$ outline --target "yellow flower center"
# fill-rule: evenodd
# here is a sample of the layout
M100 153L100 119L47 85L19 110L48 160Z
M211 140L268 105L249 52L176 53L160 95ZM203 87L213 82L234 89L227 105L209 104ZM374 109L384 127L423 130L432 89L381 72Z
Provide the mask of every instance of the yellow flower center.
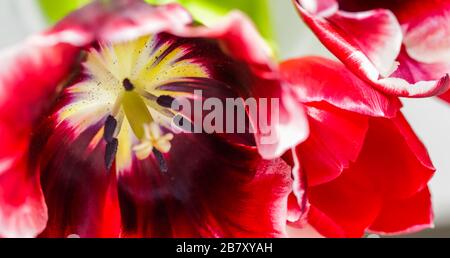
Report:
M161 158L160 154L170 152L173 135L169 132L172 119L176 114L170 107L173 100L187 93L165 90L159 86L192 78L210 78L208 69L196 58L188 55L192 50L193 46L188 43L178 43L176 38L166 35L155 35L140 38L134 41L108 45L102 45L97 49L90 50L84 63L87 79L70 87L66 91L71 101L58 112L58 123L65 121L74 129L76 134L80 134L87 129L103 121L104 125L93 139L90 146L95 148L102 139L107 140L106 161L107 167L115 159L117 170L121 171L130 168L133 157L144 160L154 153L157 159Z

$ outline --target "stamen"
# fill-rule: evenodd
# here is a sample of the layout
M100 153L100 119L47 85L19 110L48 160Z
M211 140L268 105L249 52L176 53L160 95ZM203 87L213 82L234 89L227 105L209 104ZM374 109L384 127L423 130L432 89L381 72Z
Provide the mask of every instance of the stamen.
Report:
M143 139L145 135L144 134L144 125L149 124L153 122L153 118L150 112L148 107L143 100L136 91L128 91L124 92L122 102L122 107L133 132L138 139Z
M168 166L166 161L162 153L155 148L153 150L154 157L155 155L156 161L157 161L161 172L163 173L167 173L168 171Z
M105 123L104 130L104 138L107 143L111 142L114 138L114 134L116 130L118 124L116 119L112 116L108 116L108 117Z
M167 95L163 95L157 98L157 104L163 107L168 108L172 108L173 104L175 101L176 100L172 97Z
M115 138L114 138L109 142L107 143L105 151L105 165L108 171L111 169L113 163L117 153L118 147L118 140Z
M193 124L186 118L179 114L175 116L174 116L172 121L173 125L174 125L183 130L186 132L190 132L193 133L195 128Z
M134 86L128 78L127 78L123 80L123 87L124 87L126 91L133 91L135 87Z

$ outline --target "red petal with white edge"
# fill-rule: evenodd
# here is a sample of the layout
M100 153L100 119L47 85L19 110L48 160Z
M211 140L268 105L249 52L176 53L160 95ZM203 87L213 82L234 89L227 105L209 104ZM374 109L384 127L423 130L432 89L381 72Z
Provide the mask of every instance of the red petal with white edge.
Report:
M287 214L287 202L292 183L289 166L280 159L269 161L262 160L256 150L234 146L223 142L217 138L206 135L183 134L175 136L170 153L166 155L168 173L160 172L157 162L152 158L139 162L135 160L131 170L122 172L119 177L119 196L122 214L123 236L130 237L284 237Z
M64 30L68 28L75 30L82 31L90 36L91 40L98 40L104 43L119 42L136 39L141 36L158 33L164 31L168 32L172 30L176 31L180 30L187 25L192 23L192 18L188 11L178 4L171 4L155 6L150 5L141 0L116 0L106 3L96 1L72 13L53 28L53 31Z
M407 234L416 232L433 227L433 219L434 217L432 209L430 190L426 188L415 195L407 199L384 203L383 207L378 217L369 229L372 232L382 234Z
M450 88L450 83L447 75L443 74L438 78L431 81L409 83L402 78L388 77L397 69L395 61L401 49L402 39L402 32L399 23L391 11L383 9L377 9L363 12L353 13L338 11L323 18L317 14L308 12L304 7L303 1L296 0L295 4L301 16L306 23L314 32L324 45L343 62L346 66L363 79L371 83L372 86L386 93L404 97L427 97L441 94ZM367 28L367 23L371 24L369 31Z
M309 188L308 196L311 204L311 209L308 215L308 222L321 234L327 237L362 237L366 230L373 222L377 217L382 206L382 200L370 181L370 179L360 171L349 169L344 172L341 176L331 182L314 187Z
M58 87L69 75L78 54L79 49L74 46L85 40L84 36L73 31L60 31L59 33L38 35L31 38L22 44L0 53L0 58L2 65L0 69L0 141L2 145L0 152L0 236L9 237L34 237L44 229L47 220L46 207L41 191L37 173L35 168L30 167L28 149L32 128L41 116L45 114L56 96Z
M334 13L327 13L327 16L321 16L316 13L312 13L308 11L303 7L305 2L321 2L316 0L300 0L295 2L300 13L305 21L318 36L321 41L335 54L341 59L353 64L354 67L370 78L376 80L380 74L387 77L395 68L395 60L400 50L402 42L402 31L394 15L389 10L373 10L365 12L355 13L343 12L336 9Z
M307 112L310 119L310 136L307 141L301 144L297 148L297 155L300 159L300 163L303 170L307 177L308 186L314 186L328 182L337 178L351 163L356 161L362 148L368 128L368 118L354 113L338 109L324 103L321 103L307 106Z
M54 128L55 121L50 120L38 130L34 139L35 145L34 151L42 153L40 159L42 187L48 208L48 221L46 230L39 236L63 238L72 235L77 235L83 238L102 237L120 237L121 223L115 171L107 172L104 163L105 144L91 145L92 141L103 123L92 126L79 135L75 135L72 129L66 123L62 123L58 127Z
M257 99L260 106L260 101L265 99L270 101L267 111L270 113L263 113L265 109L259 109L257 116L249 112L249 118L254 128L258 128L255 135L256 142L260 155L266 159L270 159L277 158L290 149L304 141L309 136L309 128L308 121L306 117L303 105L295 98L292 90L285 85L279 85L279 81L274 81L270 82L261 80L255 80L254 85L253 97ZM261 120L267 118L267 125Z
M292 223L293 226L298 225L303 226L305 219L304 215L308 212L309 208L308 198L307 193L308 187L306 174L302 168L299 159L296 149L292 149L292 150L286 153L283 158L292 168L292 179L293 177L292 192L288 198L288 215L287 220Z
M27 147L26 138L20 139L9 138L8 135L12 135L11 130L0 123L0 136L2 144L2 148L0 151L0 237L34 237L44 229L47 221L47 210L40 186L38 175L28 169L27 163L28 159L24 155L23 149Z
M342 30L347 40L359 50L366 55L383 77L390 75L397 66L395 60L400 50L402 39L401 29L394 16L390 11L375 10L373 11L361 12L356 14L352 13L339 11L336 15L329 18L329 21ZM371 29L367 29L368 25Z
M337 1L335 0L325 0L317 1L305 0L301 0L301 3L303 7L304 8L309 12L324 17L331 15L338 11L339 5Z
M293 86L297 96L303 103L325 101L339 108L350 111L366 115L380 117L394 117L402 105L397 98L383 94L374 89L355 75L339 62L319 57L306 57L286 61L280 65L280 70L282 79Z
M412 83L419 81L427 81L430 83L435 79L446 73L450 71L450 62L438 63L428 64L419 62L410 57L406 51L403 48L398 58L398 60L401 64L398 69L392 76L405 79L407 82Z
M396 95L402 97L420 98L440 95L449 90L450 86L450 78L448 74L447 74L441 78L437 81L419 81L413 84L408 83L405 79L392 77L378 80L376 87L382 87L378 89L387 92L385 93Z
M450 62L436 63L428 64L419 62L409 56L405 49L402 50L398 58L398 60L401 64L398 69L393 75L395 77L402 78L409 83L413 83L423 81L431 85L435 79L440 77L443 74L447 74L450 70ZM441 98L450 102L446 97L447 92L439 96ZM443 78L441 83L446 83L445 80L449 80L448 76Z
M446 0L431 0L427 1L415 0L399 0L395 1L389 0L369 0L365 1L349 0L341 0L339 2L341 9L351 11L361 11L379 8L383 8L391 10L396 16L404 30L404 38L403 42L406 46L409 55L418 61L426 63L433 63L448 62L450 55L450 2Z
M409 12L412 16L416 13L415 10L417 9L428 8L429 13L428 13L423 17L417 17L407 24L404 41L408 54L416 60L426 63L447 62L448 64L450 57L450 2L440 1L427 1L423 4L424 1L419 1L411 1L416 3L413 10L406 9L402 12ZM436 2L440 2L437 5Z
M83 36L72 31L62 31L58 33L34 36L22 44L6 50L0 53L0 58L2 65L0 72L0 123L6 124L11 128L21 131L29 128L49 107L52 104L50 100L57 94L58 87L64 80L68 78L78 55L79 48L74 46L84 40Z
M21 163L23 161L19 160L11 164L2 164L0 179L0 237L35 237L45 228L47 221L47 209L37 176L29 175L26 165ZM9 163L11 161L5 161Z
M405 79L410 83L414 83L421 80L430 81L437 80L450 71L450 62L448 61L450 57L450 2L445 0L438 0L424 1L414 0L384 1L372 0L364 1L347 0L343 1L338 1L342 9L350 11L360 11L378 8L385 8L391 10L396 15L402 26L404 31L404 35L405 54L402 56L408 56L409 63L413 63L418 67L412 69L411 74L419 74L416 79L411 81L409 77L400 77ZM400 56L398 61L401 63L400 70L406 70L402 69L404 58ZM422 74L426 74L426 77L421 78ZM424 69L422 72L419 68ZM410 66L407 63L406 67Z

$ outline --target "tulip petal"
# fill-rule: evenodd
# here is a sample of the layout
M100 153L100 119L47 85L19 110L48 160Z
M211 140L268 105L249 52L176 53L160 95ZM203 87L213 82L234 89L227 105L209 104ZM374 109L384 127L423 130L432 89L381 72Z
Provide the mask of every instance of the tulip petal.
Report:
M450 62L434 63L422 63L417 61L409 56L403 48L398 58L398 60L401 64L398 69L393 75L393 76L404 79L409 83L419 82L422 81L431 85L435 79L440 77L443 74L450 72ZM446 97L449 91L439 96L441 98L450 102ZM443 77L447 80L449 80L448 77Z
M308 214L308 222L319 234L328 238L346 238L347 234L344 229L335 222L321 211L313 206L312 206Z
M43 143L37 147L43 153L40 162L42 187L47 204L49 217L47 227L40 237L65 237L75 234L81 237L118 237L120 233L120 215L118 202L116 178L115 173L109 173L105 168L104 162L105 144L91 145L92 141L102 124L98 124L89 128L84 132L78 135L66 122L56 127L50 122L40 129L36 141Z
M416 60L426 63L447 62L450 58L450 15L450 9L448 6L447 9L442 10L440 14L436 15L431 15L417 24L409 24L404 41L408 54Z
M37 175L33 172L28 170L27 163L27 158L22 156L25 154L21 154L7 159L0 159L0 237L34 237L44 230L47 220L47 209L40 186L39 179ZM6 133L0 125L0 136L3 137L3 133ZM8 145L8 140L1 143ZM22 144L14 140L14 144Z
M396 16L402 26L404 33L404 38L403 42L405 46L403 57L399 57L400 66L400 70L407 70L411 64L402 64L406 62L414 64L409 73L416 74L414 80L411 80L410 76L402 77L403 71L400 75L394 76L405 79L410 83L414 83L421 80L428 81L437 80L450 71L450 66L448 61L450 57L450 42L449 38L450 28L449 24L450 10L450 4L446 1L425 1L411 0L389 1L377 1L371 0L365 1L346 0L338 2L342 9L348 11L356 12L379 8L383 8L391 10ZM406 55L410 60L405 60Z
M443 74L438 78L431 81L409 83L402 78L389 77L396 69L396 59L401 49L402 39L402 32L399 24L396 18L391 11L383 9L378 9L355 13L341 11L337 11L333 14L329 14L325 17L309 12L304 6L300 0L296 0L295 4L302 18L327 48L334 54L350 69L356 74L376 88L386 93L404 97L425 97L439 95L448 90L450 86L450 82L447 74ZM370 30L367 30L367 24L370 24Z
M255 149L249 149L230 145L214 137L203 135L182 134L175 136L170 154L165 155L169 171L162 173L156 161L152 158L139 162L135 159L132 169L122 172L119 177L119 192L123 226L123 236L130 237L278 237L285 236L285 226L287 214L286 205L292 182L289 168L282 160L265 161L261 159Z
M411 1L403 1L396 5L390 6L398 18L404 28L404 32L405 36L403 41L409 56L420 62L427 63L447 63L450 58L450 3L447 1L425 1L413 0Z
M393 71L395 64L395 60L400 50L402 39L402 32L400 26L392 13L386 10L373 10L365 12L353 13L338 11L336 7L334 13L329 13L325 16L307 11L303 6L304 2L321 2L319 1L310 0L296 2L299 11L305 21L319 36L319 37L327 47L333 47L332 52L336 51L338 58L341 58L356 65L360 65L359 69L372 78L376 78L379 74L386 76ZM364 54L368 59L358 54L358 53ZM371 28L369 31L367 25Z
M398 69L393 76L405 79L407 82L412 83L419 81L428 81L429 83L436 78L439 78L440 75L444 74L450 70L450 62L436 63L428 64L419 62L409 56L403 48L398 58L398 59L401 64Z
M33 127L41 116L45 115L54 99L61 83L70 76L70 71L78 55L78 44L84 40L84 36L73 31L67 30L56 33L47 33L34 36L23 43L0 53L0 58L2 65L0 69L0 141L2 145L0 152L0 186L0 221L2 221L0 228L0 236L9 237L33 237L40 233L45 227L47 218L46 212L47 208L40 189L38 169L30 165L30 159L34 158L34 153L29 153L30 136ZM22 189L19 195L17 189Z
M410 127L400 112L397 117L392 119L374 118L369 118L369 128L363 148L357 160L336 179L328 183L315 186L309 188L308 195L311 206L308 220L322 235L334 237L359 237L373 224L372 231L385 233L410 232L430 226L430 208L427 184L433 174L434 170L425 148ZM413 209L419 209L416 216L399 223L401 218L413 204L419 204ZM390 209L397 205L395 209Z
M47 110L51 104L51 100L57 93L58 87L64 80L69 78L71 68L72 69L79 50L79 49L70 43L71 39L77 44L82 37L74 32L66 31L54 34L40 35L31 38L22 44L6 50L0 54L3 65L0 71L0 86L2 90L0 94L0 121L19 131L27 129ZM33 87L29 87L31 83ZM19 121L17 117L21 118Z
M308 115L310 119L310 137L296 148L293 157L287 160L293 159L295 165L292 173L294 178L293 193L289 199L289 221L294 222L301 225L304 213L308 210L307 198L308 188L327 183L337 178L356 161L362 148L368 128L368 118L358 114L336 108L324 102L319 102L306 105ZM318 212L316 208L315 210L310 212Z
M368 175L375 186L382 195L384 199L389 200L404 199L412 196L426 187L428 182L433 175L435 170L431 162L427 151L419 139L414 133L404 117L400 114L392 120L372 118L369 123L369 129L364 147L358 160L354 165L354 169L362 171Z
M323 17L329 16L333 14L337 11L338 11L339 5L338 1L334 0L323 0L319 1L311 0L302 0L301 3L302 5L308 12L316 14Z
M311 210L308 216L308 222L322 234L327 237L361 237L376 218L382 206L382 201L377 192L374 188L369 178L359 171L350 169L345 171L341 176L329 183L310 188L308 194L311 205Z
M178 4L170 4L155 6L150 5L141 0L116 0L108 4L96 1L70 14L55 26L52 31L57 31L64 30L68 28L79 31L83 31L92 41L97 40L105 43L122 42L136 39L145 35L155 34L164 31L168 31L172 30L176 31L181 29L185 26L192 23L192 18L188 11Z
M282 63L280 69L283 79L293 86L297 96L301 102L316 102L325 101L339 108L365 115L380 117L394 117L402 105L397 98L382 94L354 75L341 64L335 61L319 57L306 57L286 61ZM321 80L317 80L320 76Z
M311 134L307 141L297 147L297 152L302 168L307 175L308 186L314 186L334 180L357 159L362 148L368 128L368 121L367 117L335 108L329 105L321 103L307 106L308 114L310 121L310 127Z
M433 227L433 214L431 202L431 197L429 189L426 188L415 195L407 199L384 203L383 207L378 217L370 228L371 232L382 234L408 234L420 231L424 229L431 228Z

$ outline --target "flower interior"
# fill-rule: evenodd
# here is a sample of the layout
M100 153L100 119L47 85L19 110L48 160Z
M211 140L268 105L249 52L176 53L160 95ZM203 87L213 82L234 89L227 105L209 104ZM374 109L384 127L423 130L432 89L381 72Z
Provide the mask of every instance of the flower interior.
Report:
M133 41L114 44L102 44L97 48L90 49L83 65L86 78L79 82L67 88L65 93L70 99L58 113L58 123L67 122L77 135L99 123L103 123L96 135L92 140L89 147L94 148L102 141L106 141L105 158L105 165L109 171L115 162L117 171L123 170L131 166L133 157L143 160L153 155L163 172L167 170L163 155L170 152L172 140L174 136L170 131L172 119L178 114L172 107L172 102L177 98L189 94L187 91L178 91L161 86L173 84L181 84L186 81L206 79L210 77L208 69L196 55L190 55L194 46L187 41L179 43L175 37L164 35L152 35L139 38Z

